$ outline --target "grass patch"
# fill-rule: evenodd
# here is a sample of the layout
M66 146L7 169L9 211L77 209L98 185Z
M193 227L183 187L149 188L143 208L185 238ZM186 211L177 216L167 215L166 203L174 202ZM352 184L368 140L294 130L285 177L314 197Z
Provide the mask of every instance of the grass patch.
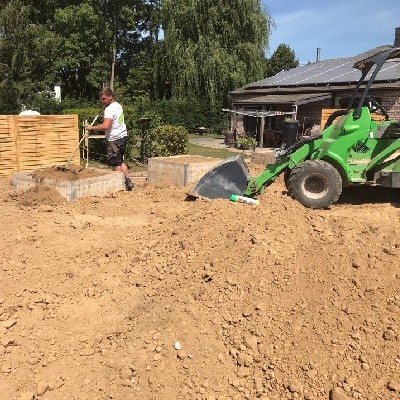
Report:
M204 135L192 134L188 134L188 138L190 139L207 138L224 139L225 137L224 135L220 134L210 134Z
M207 147L194 144L189 144L188 149L188 154L191 155L195 155L207 157L222 158L226 158L230 157L234 154L233 153L227 149L220 149Z

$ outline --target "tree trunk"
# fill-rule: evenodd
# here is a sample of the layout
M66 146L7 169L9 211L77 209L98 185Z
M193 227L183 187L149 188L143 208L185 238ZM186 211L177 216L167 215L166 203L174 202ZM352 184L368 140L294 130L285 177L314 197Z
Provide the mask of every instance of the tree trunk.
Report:
M109 86L111 90L113 90L115 73L116 55L117 50L116 49L117 29L117 12L116 7L117 7L114 3L114 20L113 35L112 54L111 75L110 80L110 84Z

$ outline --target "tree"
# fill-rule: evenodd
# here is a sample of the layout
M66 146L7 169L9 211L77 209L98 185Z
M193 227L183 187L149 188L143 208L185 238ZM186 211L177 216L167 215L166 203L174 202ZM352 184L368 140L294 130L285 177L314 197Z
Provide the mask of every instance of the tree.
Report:
M153 72L152 71L153 39L156 42L158 34L154 27L153 20L157 14L158 0L122 0L125 2L119 14L116 59L116 66L119 86L124 85L126 95L131 98L135 98L143 95L148 96L150 92Z
M178 98L192 97L204 99L213 110L223 104L227 104L227 92L263 77L264 70L263 63L265 50L273 22L267 11L262 11L260 0L164 0L161 4L160 17L165 38L156 45L154 70L156 79L155 90L158 97L165 98L165 84L169 85L173 97Z
M13 82L6 78L5 80L0 81L0 114L6 115L9 114L9 115L18 113L20 110L20 106L18 102L18 95L17 91Z
M154 29L151 25L152 11L159 0L46 0L0 0L0 84L4 87L5 82L12 83L19 103L29 104L32 98L39 93L50 89L56 81L61 81L63 97L85 99L93 97L103 85L114 85L114 79L120 87L132 82L133 77L140 76L142 84L141 92L149 91L151 79L151 42L154 37Z
M118 75L126 77L131 63L127 58L128 54L131 54L131 48L135 46L141 39L143 29L141 20L146 3L146 1L140 0L98 0L100 12L112 33L110 52L110 72L109 87L113 88L118 69Z
M110 75L112 31L96 7L91 6L90 1L76 5L72 5L55 10L54 19L54 30L61 42L57 50L54 62L54 67L62 83L63 91L66 95L77 98L87 97L93 94L93 89L101 88L103 82L109 82Z
M0 53L1 67L0 84L6 84L13 88L14 102L22 104L29 104L30 99L38 92L48 89L50 83L54 83L55 73L51 61L54 57L54 50L58 45L58 40L56 36L47 31L46 27L38 20L38 13L30 0L10 0L5 2L0 11Z
M266 60L266 76L268 77L273 76L283 70L288 70L297 67L299 64L299 60L295 56L294 52L288 45L284 44L280 44L272 55L271 58Z

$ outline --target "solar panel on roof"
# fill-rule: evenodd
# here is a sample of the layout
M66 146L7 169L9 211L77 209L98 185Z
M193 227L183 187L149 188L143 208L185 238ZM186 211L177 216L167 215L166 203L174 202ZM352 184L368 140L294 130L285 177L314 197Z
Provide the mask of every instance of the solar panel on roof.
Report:
M298 67L288 71L283 71L272 77L268 78L249 84L244 88L267 87L302 86L341 84L346 84L350 82L356 83L361 76L361 71L353 67L356 57L345 59L331 60L324 62L317 62ZM400 62L387 62L379 72L376 78L377 81L394 81L400 79ZM370 71L365 80L367 80L373 71Z

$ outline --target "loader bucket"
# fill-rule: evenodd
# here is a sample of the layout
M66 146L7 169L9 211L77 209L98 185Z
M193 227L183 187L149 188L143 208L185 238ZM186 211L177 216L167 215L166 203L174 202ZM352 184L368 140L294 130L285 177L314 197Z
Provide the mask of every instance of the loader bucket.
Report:
M226 199L230 199L232 194L243 195L247 187L249 176L249 172L242 156L238 155L226 159L209 171L198 181L193 189L189 194L195 197L204 197L212 199L221 198Z

